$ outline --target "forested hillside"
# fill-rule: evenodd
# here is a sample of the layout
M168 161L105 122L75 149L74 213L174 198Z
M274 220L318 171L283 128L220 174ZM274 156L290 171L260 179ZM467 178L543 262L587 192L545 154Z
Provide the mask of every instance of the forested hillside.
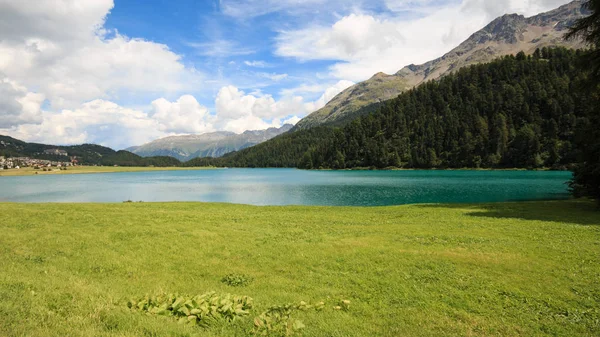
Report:
M222 166L329 168L339 169L356 167L455 168L471 167L498 168L533 168L546 167L561 168L576 161L576 154L573 148L575 131L589 124L586 114L591 103L579 86L586 76L576 65L580 52L561 48L542 48L529 57L524 54L503 57L490 63L468 67L437 81L431 81L386 102L373 113L362 117L343 127L334 129L323 128L286 134L252 148L229 155L221 159L205 159L200 163Z
M180 161L171 157L153 157L143 158L137 155L127 151L116 151L107 147L93 144L88 144L68 146L59 146L26 142L6 136L0 136L0 156L13 157L29 157L33 158L60 161L70 161L70 157L75 157L80 165L96 165L111 166L115 165L124 166L159 166L164 167L181 165ZM68 157L44 154L44 150L57 149L64 150L68 153Z

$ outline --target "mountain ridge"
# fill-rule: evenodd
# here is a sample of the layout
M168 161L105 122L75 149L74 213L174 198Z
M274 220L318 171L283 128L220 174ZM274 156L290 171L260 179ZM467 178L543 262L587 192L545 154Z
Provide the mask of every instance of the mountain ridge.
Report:
M466 66L488 62L499 56L515 54L521 50L530 55L538 48L557 46L572 48L584 47L582 41L564 41L563 36L574 21L588 14L582 7L583 1L577 0L553 10L527 18L518 14L506 14L495 19L480 30L476 32L458 46L439 58L420 65L411 64L390 75L379 72L369 79L351 86L336 96L322 108L309 115L296 124L293 131L321 125L334 124L357 112L362 108L374 103L379 103L394 98L399 94L429 80L435 80Z
M286 124L279 128L270 128L263 130L248 130L239 134L227 131L220 131L195 135L190 135L172 136L161 138L139 146L130 147L127 150L143 157L164 156L170 156L183 161L201 157L220 157L227 153L238 151L271 139L292 129L292 125Z

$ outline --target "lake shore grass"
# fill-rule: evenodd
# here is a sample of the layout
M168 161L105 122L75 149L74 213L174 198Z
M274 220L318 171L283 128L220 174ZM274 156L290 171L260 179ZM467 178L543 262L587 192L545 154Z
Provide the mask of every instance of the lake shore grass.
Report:
M160 171L196 170L217 169L212 167L125 167L119 166L115 167L111 166L75 166L71 167L67 167L67 170L61 170L55 167L51 168L51 171L44 171L41 169L36 169L29 167L17 169L0 170L0 176L19 176L42 175L67 174L80 174L103 173L133 172Z
M324 311L295 311L292 316L306 325L297 336L595 336L600 330L600 213L593 202L572 200L468 205L415 205L388 207L264 207L203 203L41 204L0 203L0 336L250 336L254 317L275 304L325 301ZM148 315L126 308L128 299L161 292L194 295L210 291L250 296L255 300L250 316L231 323L217 322L207 328L179 324L170 317ZM248 282L237 288L221 281L227 274L239 275ZM351 301L348 310L333 310L342 298Z

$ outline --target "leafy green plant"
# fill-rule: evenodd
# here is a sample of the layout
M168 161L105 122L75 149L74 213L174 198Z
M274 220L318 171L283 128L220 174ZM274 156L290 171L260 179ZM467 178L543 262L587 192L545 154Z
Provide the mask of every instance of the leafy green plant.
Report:
M300 305L286 304L288 305L274 306L269 308L259 316L255 317L254 322L255 327L254 332L256 335L267 336L291 336L299 330L305 327L301 321L293 318L291 316L293 312L300 309Z
M152 315L156 315L171 316L179 319L179 323L186 323L206 327L217 321L224 321L231 322L238 318L250 315L253 299L247 296L240 296L228 294L219 295L214 292L209 292L204 294L192 297L173 294L153 296L148 296L138 299L130 300L127 304L129 308L145 312Z
M325 308L325 302L322 301L312 305L302 301L298 304L289 304L277 306L273 306L269 308L264 312L258 316L254 318L254 334L264 336L292 336L305 327L304 323L301 321L292 317L292 314L297 311L306 311L310 310L321 311ZM349 305L349 301L343 300Z
M237 287L241 287L246 286L252 282L252 278L249 276L242 274L233 274L233 273L227 275L221 279L221 283L222 282L230 286Z

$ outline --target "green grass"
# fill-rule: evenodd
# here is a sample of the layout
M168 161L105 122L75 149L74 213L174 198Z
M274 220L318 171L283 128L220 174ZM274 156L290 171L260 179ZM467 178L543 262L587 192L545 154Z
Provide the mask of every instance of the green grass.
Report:
M154 171L190 170L212 169L209 167L125 167L117 166L119 167L107 166L76 166L74 167L68 167L67 170L60 170L57 168L52 168L52 171L42 171L42 169L35 169L30 167L17 169L0 170L0 176L25 176L34 175L71 174L102 173L131 172Z
M0 204L0 336L248 336L254 318L269 306L290 303L326 301L326 310L294 313L306 325L301 336L597 336L600 332L600 214L592 203L583 200L475 205L417 205L377 208L293 207L260 207L195 203L60 204ZM179 324L169 317L151 316L127 309L127 300L163 291L194 295L212 291L251 296L255 301L251 316L235 322L218 324L207 329ZM234 288L221 281L229 274L242 275L253 281ZM348 311L331 309L340 298L352 301Z

